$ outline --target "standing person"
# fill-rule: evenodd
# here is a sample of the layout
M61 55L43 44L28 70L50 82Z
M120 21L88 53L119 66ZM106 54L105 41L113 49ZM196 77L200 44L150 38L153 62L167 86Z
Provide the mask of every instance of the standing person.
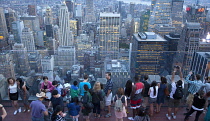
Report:
M87 106L88 103L92 103L92 97L89 91L88 85L84 85L84 90L85 90L83 98L82 96L83 99L82 103L83 105L82 109L83 119L85 119L85 121L90 121L89 117L89 113L90 114L92 109L88 107Z
M161 77L161 81L160 86L158 90L157 101L156 107L157 109L156 110L158 114L160 111L160 107L161 109L162 104L164 104L165 96L165 90L167 87L166 83L167 85L167 79L165 77Z
M123 121L123 117L127 117L127 114L125 108L127 107L127 103L126 96L124 94L124 89L122 88L118 88L117 93L114 98L115 106L115 113L116 121ZM121 107L120 108L123 108L121 109L119 109L119 107L120 105ZM119 100L122 102L117 101ZM117 105L118 107L116 107Z
M9 86L8 87L8 92L9 98L12 102L12 106L13 105L15 109L14 114L15 115L19 112L20 114L21 110L21 109L18 104L18 97L17 84L14 78L8 78L7 81Z
M67 106L70 117L74 118L73 119L73 121L78 121L79 116L80 108L78 97L74 97L72 103L68 103Z
M129 79L126 83L125 88L125 95L127 99L127 103L129 99L130 101L130 94L131 96L133 82L130 80ZM129 113L128 111L128 107L126 107L126 112Z
M205 116L204 121L210 121L210 106L206 107L208 108L207 112ZM208 92L205 94L206 98L209 98L210 96L210 92Z
M18 92L20 96L23 101L24 106L25 108L23 112L28 112L26 111L30 112L29 103L28 98L29 100L29 93L27 89L26 90L26 85L24 81L20 78L18 78L16 79L18 87Z
M134 121L150 121L150 117L148 116L147 111L144 107L140 107L139 111L137 115L136 117L135 115Z
M63 86L62 85L57 82L59 81L53 81L52 84L54 86L54 90L57 90L59 92L57 93L61 95L61 91L63 88Z
M52 102L53 110L55 110L56 106L60 105L62 107L62 111L64 111L64 106L63 99L60 94L59 95L57 90L53 90L51 99L50 100L48 107L49 110L50 107Z
M209 92L210 92L210 77L207 77L207 83L206 81L204 88L205 86L204 90L205 94ZM208 97L205 104L204 109L206 112L208 105L209 107L210 101L210 97Z
M74 99L74 97L78 97L79 95L79 88L77 86L78 82L76 80L75 82L74 80L73 85L71 85L70 89L70 93L71 99Z
M150 86L149 82L148 84L148 79L149 79L148 75L145 75L144 78L145 79L141 82L144 84L143 97L143 101L142 105L145 109L147 107L148 103L149 95L148 94Z
M188 121L189 120L189 116L195 111L197 111L196 116L194 121L198 121L199 117L202 113L204 109L205 101L206 101L204 97L204 93L201 89L199 92L194 95L193 102L192 106L190 110L186 115L184 121Z
M158 91L159 86L158 86L156 81L154 81L151 83L151 87L149 88L149 92L148 93L149 97L150 111L150 116L153 116L153 113L154 109L153 104L156 103L157 99Z
M45 105L41 102L46 98L46 94L43 92L39 93L38 94L37 92L36 97L38 97L38 100L34 101L32 101L30 105L32 118L32 121L44 121L44 115L47 116L48 116L48 112L46 108L45 109Z
M108 113L103 117L109 118L107 117L111 117L111 104L112 94L113 82L111 78L111 73L110 72L106 72L105 77L106 75L107 82L104 90L105 94L105 106L109 107L108 108Z
M66 113L63 113L62 110L63 109L62 106L59 105L58 104L53 112L52 116L51 117L51 121L66 121L64 117L66 116Z
M80 95L83 96L84 96L84 91L85 93L84 89L84 85L87 85L90 90L91 88L91 86L89 82L88 81L89 76L88 75L84 75L84 81L82 83L81 81L79 85Z
M131 109L133 109L133 117L128 117L129 120L134 120L134 118L137 114L139 108L140 108L142 101L142 96L141 94L144 88L144 84L141 82L140 81L138 76L135 76L135 83L132 87L131 99L130 101Z
M187 111L188 110L191 108L194 96L194 94L198 92L202 85L203 87L204 85L200 79L201 79L201 76L198 74L195 75L195 80L194 81L190 81L189 79L192 74L193 74L191 70L185 80L188 84L190 84L189 88L188 89L189 94L187 98L187 102L186 102L188 105Z
M0 117L0 121L4 120L7 115L7 113L5 109L1 103L0 105L0 109L2 109L2 113L3 113Z
M53 89L54 91L54 87L50 81L49 81L47 76L44 76L43 79L44 82L41 84L41 91L46 93L47 97L47 99L50 99L51 97L51 93Z
M180 95L183 96L184 93L183 92L183 78L180 66L178 70L180 75L181 80L177 81L177 83L175 83L174 76L175 78L175 74L177 70L177 68L174 68L174 71L172 72L171 85L171 89L168 109L168 113L166 115L167 119L170 120L171 120L171 116L175 119L176 119L176 115L179 108L179 107L182 97L180 98L177 98L176 95L177 93L175 92L179 92ZM174 108L174 113L170 113L172 112L172 108Z
M101 86L100 82L96 81L98 82L95 82L93 89L92 96L92 102L94 106L93 111L94 117L96 117L100 118L101 117L100 112L101 112L100 105L100 101L104 100L103 99L103 91L102 93L101 88L100 84Z

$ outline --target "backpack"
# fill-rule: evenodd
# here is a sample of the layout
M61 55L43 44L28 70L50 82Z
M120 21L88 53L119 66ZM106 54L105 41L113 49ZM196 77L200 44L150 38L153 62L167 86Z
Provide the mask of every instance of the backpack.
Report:
M182 87L182 85L178 86L178 85L175 86L177 87L175 93L173 94L173 98L176 100L182 99L183 95L184 95Z
M124 96L121 96L121 98L117 98L119 97L116 95L117 99L115 103L115 108L114 106L115 111L120 112L124 111L123 110L123 104L121 100L122 98Z

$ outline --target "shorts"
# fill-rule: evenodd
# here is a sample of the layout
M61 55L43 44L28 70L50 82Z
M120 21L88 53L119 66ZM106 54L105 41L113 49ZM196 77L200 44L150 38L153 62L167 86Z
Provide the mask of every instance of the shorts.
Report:
M143 107L147 107L148 103L148 101L149 97L144 97L144 99L142 105Z
M18 100L18 92L14 93L9 93L10 100Z
M178 108L180 104L181 100L177 100L170 98L169 101L168 106L169 104L169 108Z
M156 103L157 99L158 98L149 98L149 104Z
M187 98L187 102L185 102L189 105L192 105L193 100L194 96L194 95L190 93Z
M107 96L109 97L105 96L105 104L106 106L110 106L111 105L112 93L112 92Z
M140 108L142 100L140 99L138 100L130 100L131 109L133 109Z
M165 96L164 95L162 96L157 96L157 103L160 104L162 104L160 103L164 104Z

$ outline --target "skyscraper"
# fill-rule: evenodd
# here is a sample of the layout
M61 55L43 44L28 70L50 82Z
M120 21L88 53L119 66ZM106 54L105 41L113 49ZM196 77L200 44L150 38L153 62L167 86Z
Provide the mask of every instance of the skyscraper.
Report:
M119 50L119 45L120 27L120 14L112 13L100 13L100 22L99 39L100 53L101 57L105 57L106 55L110 57L112 59L117 59L118 54Z
M68 9L66 5L64 4L63 3L60 7L59 14L59 18L60 34L60 40L59 45L62 46L69 46L73 45L72 35L70 33L70 29L69 14Z
M5 11L5 17L7 26L8 32L11 32L12 22L17 20L16 19L15 11L9 8L6 10Z
M35 45L33 33L34 32L30 31L30 28L25 27L22 32L21 41L22 44L23 42L24 46L25 47L26 47L28 52L34 52L35 50Z
M96 21L95 12L94 14L94 9L93 0L86 0L85 14L85 22L95 22Z
M75 4L74 0L65 0L66 5L68 8L68 12L70 13L70 17L74 17L75 10L74 12L75 8Z
M22 31L24 27L23 21L19 21L21 20L12 22L12 28L11 26L12 32L13 36L14 34L14 39L16 43L21 43L21 39Z
M0 66L1 64L0 73L2 74L7 78L11 77L15 77L14 67L12 54L10 53L0 53Z
M130 13L134 19L134 15L135 13L134 14L135 7L135 3L132 3L131 1L130 6Z
M28 14L31 16L36 16L36 5L28 5Z
M46 32L46 36L49 37L53 37L53 30L52 23L53 21L51 8L48 7L46 10L45 22Z
M4 10L1 6L0 9L0 48L1 48L7 45L6 42L7 44L6 40L8 36L8 32L6 22L4 12Z

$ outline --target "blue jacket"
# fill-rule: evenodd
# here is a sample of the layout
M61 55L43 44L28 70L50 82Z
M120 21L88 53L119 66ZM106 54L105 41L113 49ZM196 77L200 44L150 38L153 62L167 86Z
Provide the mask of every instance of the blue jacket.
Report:
M72 116L77 116L79 114L80 110L80 105L76 105L76 103L72 102L74 103L69 103L68 102L67 107L69 111L69 115Z

